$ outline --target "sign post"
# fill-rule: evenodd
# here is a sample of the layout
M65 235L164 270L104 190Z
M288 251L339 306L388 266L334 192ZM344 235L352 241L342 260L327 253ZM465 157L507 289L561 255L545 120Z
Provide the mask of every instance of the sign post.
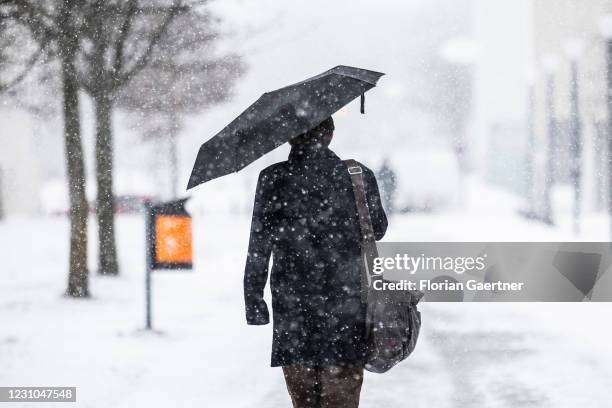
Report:
M165 269L180 270L192 270L192 223L191 217L185 209L185 203L189 198L158 204L148 203L146 207L146 261L145 288L146 330L152 330L152 282L151 275L154 270Z

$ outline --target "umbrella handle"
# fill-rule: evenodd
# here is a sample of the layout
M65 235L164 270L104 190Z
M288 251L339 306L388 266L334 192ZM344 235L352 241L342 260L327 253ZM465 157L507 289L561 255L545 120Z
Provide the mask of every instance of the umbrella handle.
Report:
M365 95L363 92L361 95L361 106L360 111L361 109L361 114L365 114Z

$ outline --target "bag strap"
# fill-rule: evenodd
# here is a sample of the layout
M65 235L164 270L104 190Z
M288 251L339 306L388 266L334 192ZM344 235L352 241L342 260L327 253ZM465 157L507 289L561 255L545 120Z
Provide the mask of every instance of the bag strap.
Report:
M372 224L371 215L368 206L362 167L354 160L344 160L351 178L361 233L361 260L360 264L361 272L361 298L364 303L368 302L369 288L371 287L373 279L382 279L382 276L373 274L373 270L374 260L379 256ZM408 291L409 301L415 308L424 294L416 289L412 291Z
M361 234L360 246L361 252L361 260L360 264L361 272L361 293L363 302L367 302L368 290L371 284L374 259L378 257L378 253L370 212L368 206L362 167L354 160L345 160L344 162L347 167L351 180L356 204Z

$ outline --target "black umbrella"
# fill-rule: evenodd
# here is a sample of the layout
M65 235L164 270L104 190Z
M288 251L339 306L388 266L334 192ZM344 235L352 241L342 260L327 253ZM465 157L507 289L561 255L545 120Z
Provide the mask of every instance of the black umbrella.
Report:
M298 83L264 94L238 117L216 135L201 146L194 165L187 188L189 189L208 181L240 170L272 150L299 135L315 127L357 97L362 95L362 113L364 93L374 87L383 73L347 66L338 66L321 74Z

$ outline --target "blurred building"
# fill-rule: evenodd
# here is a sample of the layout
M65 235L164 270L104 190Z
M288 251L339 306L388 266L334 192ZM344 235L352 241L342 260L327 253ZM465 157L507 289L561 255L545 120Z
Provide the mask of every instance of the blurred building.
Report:
M607 119L606 96L606 45L601 29L601 19L607 13L612 12L612 0L591 0L584 2L569 0L534 0L532 4L533 50L534 127L537 150L543 151L548 140L549 128L549 116L547 106L547 93L552 93L554 117L556 124L554 145L555 151L554 176L558 183L569 183L567 171L570 167L569 123L571 115L572 61L576 60L579 96L578 100L580 119L582 127L582 158L581 162L583 199L586 210L603 208L607 182L606 136L604 123ZM543 166L544 155L540 154L539 166Z
M36 153L35 136L30 114L20 110L7 108L1 108L0 113L0 208L4 215L18 214L23 215L31 215L37 213L40 208L39 194L40 188L37 154Z
M606 99L606 73L605 40L601 32L601 20L604 15L612 10L612 0L591 0L585 3L568 0L535 0L534 5L534 63L537 73L534 84L536 97L535 116L535 131L539 139L547 133L546 102L546 84L547 76L552 79L554 86L554 107L556 120L559 125L556 133L559 158L563 156L563 148L568 146L567 140L567 123L570 117L571 63L574 58L577 64L580 114L583 139L583 157L582 166L585 204L590 208L602 208L607 184L605 177L607 173L605 122L607 118ZM558 170L568 166L561 165L557 169L556 177L563 182L566 176Z
M579 95L578 102L582 133L581 178L582 210L587 211L604 208L607 189L607 154L605 125L607 118L605 41L600 28L601 17L612 10L612 0L592 0L585 2L570 0L474 0L474 38L478 51L475 63L474 163L477 170L495 184L524 195L537 212L542 212L546 204L546 182L548 173L552 174L555 186L573 187L570 171L572 162L571 117L572 61L576 61ZM549 133L552 111L554 131Z

